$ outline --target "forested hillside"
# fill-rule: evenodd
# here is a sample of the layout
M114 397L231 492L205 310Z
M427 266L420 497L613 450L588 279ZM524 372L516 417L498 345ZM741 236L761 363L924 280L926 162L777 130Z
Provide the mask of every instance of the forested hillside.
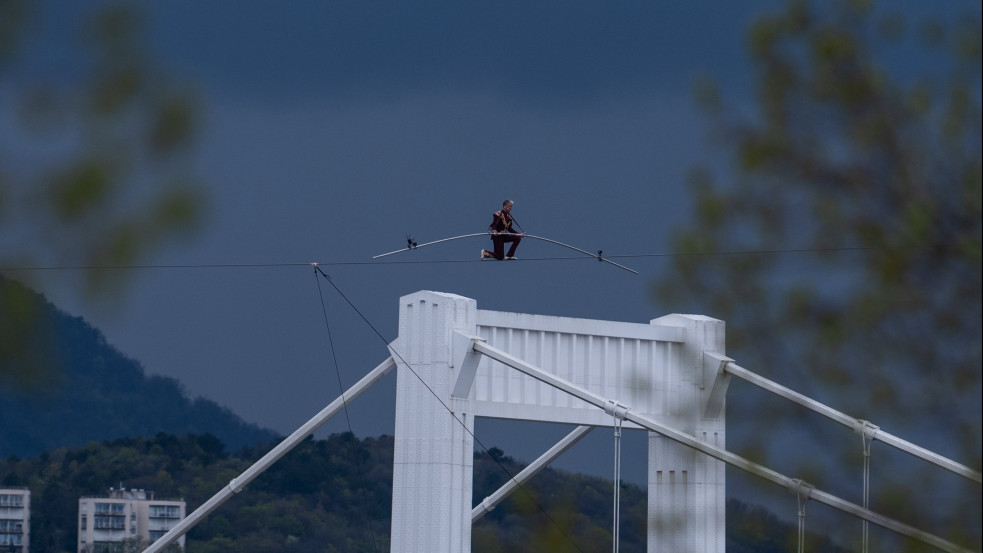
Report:
M0 276L0 437L0 457L36 455L62 446L83 445L89 442L136 436L153 436L162 431L179 435L212 433L234 449L275 439L273 432L245 422L229 410L207 399L188 397L180 383L173 378L146 375L138 362L127 357L107 342L103 334L82 319L64 313L40 295L19 283Z
M357 439L347 433L320 440L308 439L188 533L186 553L349 552L379 553L389 551L393 446L392 437ZM89 444L81 448L61 448L30 459L11 458L0 462L0 486L28 486L32 493L32 553L75 552L78 497L105 494L111 485L153 490L158 498L184 498L191 512L274 445L246 448L231 455L213 435L174 436L162 433L153 438L136 438ZM611 546L612 482L603 479L546 469L472 527L474 553L551 553L609 551ZM776 553L795 550L796 529L763 510L730 499L727 506L728 553ZM622 484L621 552L645 552L645 491L632 484ZM523 466L496 448L475 456L474 501L479 502ZM840 553L826 538L810 536L805 548L814 553Z

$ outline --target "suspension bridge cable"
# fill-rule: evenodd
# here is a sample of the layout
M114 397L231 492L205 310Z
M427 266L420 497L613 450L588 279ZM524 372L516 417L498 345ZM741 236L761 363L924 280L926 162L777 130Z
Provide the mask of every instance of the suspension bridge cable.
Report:
M578 551L584 553L576 542L545 509L536 499L534 495L527 490L503 464L490 453L489 449L481 441L439 396L433 389L402 356L395 348L389 348L393 353L427 390L472 439L496 464L517 487L525 493L537 508L548 520L571 544ZM315 265L315 269L330 283L335 290L349 305L385 345L389 347L389 343L381 333L341 290L334 282L319 266Z
M804 553L805 527L805 508L808 498L803 498L801 494L797 494L798 513L797 552L800 553Z
M481 263L479 259L451 259L449 260L366 261L300 262L236 263L164 264L100 265L24 265L0 267L0 271L19 272L110 270L152 270L175 269L227 269L325 266L339 267L348 266L407 265ZM751 255L768 255L878 251L883 248L865 247L844 247L840 248L806 248L689 252L636 253L604 255L603 258L622 259L697 257L713 257ZM519 261L545 261L590 260L595 258L579 256L548 256L523 258Z
M621 450L622 420L616 416L613 416L614 436L614 467L613 490L613 510L612 549L613 553L619 553L620 543L620 493L621 471Z
M870 458L871 446L874 438L871 434L869 437L867 432L863 432L861 435L863 442L863 478L862 491L863 507L867 510L869 507L870 481ZM868 545L869 535L868 520L862 519L862 553L868 553Z
M313 274L317 288L325 324L330 348L343 406L349 432L352 436L351 447L353 458L359 481L364 486L366 481L361 460L358 454L358 444L353 430L344 387L340 373L340 369L334 344L329 321L320 282L316 270ZM373 543L374 551L380 551L379 542L372 519L369 513L366 494L357 494L361 497L363 514L369 528Z

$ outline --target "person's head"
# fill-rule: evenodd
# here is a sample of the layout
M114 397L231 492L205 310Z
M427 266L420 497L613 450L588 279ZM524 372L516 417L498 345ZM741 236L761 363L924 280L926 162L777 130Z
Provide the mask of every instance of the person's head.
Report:
M513 202L510 200L505 200L503 203L503 209L505 212L509 212L513 206Z

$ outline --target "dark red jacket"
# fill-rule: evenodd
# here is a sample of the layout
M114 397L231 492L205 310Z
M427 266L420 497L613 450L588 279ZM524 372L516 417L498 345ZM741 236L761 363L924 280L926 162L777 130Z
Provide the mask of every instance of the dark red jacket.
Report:
M513 220L509 213L508 213L503 210L494 213L492 222L489 229L493 232L502 232L513 233L515 232L512 227Z

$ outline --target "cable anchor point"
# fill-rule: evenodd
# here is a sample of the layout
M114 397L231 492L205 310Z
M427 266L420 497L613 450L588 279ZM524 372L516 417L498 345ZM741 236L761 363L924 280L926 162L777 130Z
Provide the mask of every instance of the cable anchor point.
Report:
M326 280L330 281L332 280L330 276L322 270L317 262L312 262L311 265L315 271L316 273L320 273L321 277L322 275Z
M811 493L815 490L815 486L800 479L791 479L787 484L788 491L798 496L800 500L806 501L810 499Z

